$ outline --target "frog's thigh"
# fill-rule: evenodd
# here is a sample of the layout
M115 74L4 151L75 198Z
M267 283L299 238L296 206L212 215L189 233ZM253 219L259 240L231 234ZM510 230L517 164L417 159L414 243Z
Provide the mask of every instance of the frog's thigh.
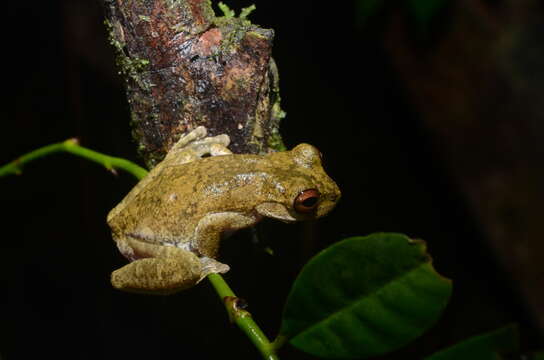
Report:
M163 249L157 253L158 257L152 257L136 260L113 272L111 278L112 285L116 288L124 291L157 294L169 294L192 287L202 278L202 266L200 261L196 255L189 251L173 247L159 247Z
M195 230L194 239L192 243L192 247L197 250L200 255L211 258L215 258L218 252L220 239L222 234L226 233L250 226L256 223L258 221L254 216L242 214L234 212L222 212L205 215L199 222Z

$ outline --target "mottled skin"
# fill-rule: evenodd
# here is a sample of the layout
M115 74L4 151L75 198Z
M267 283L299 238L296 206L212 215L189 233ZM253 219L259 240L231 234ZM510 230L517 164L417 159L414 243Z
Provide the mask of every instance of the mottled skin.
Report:
M193 286L209 273L226 272L230 267L215 260L222 234L254 225L265 216L289 222L318 218L328 213L340 198L340 190L322 169L319 151L311 145L301 144L290 151L272 153L265 155L233 154L225 147L229 144L228 135L206 137L206 128L198 127L177 142L162 162L157 165L109 214L107 220L119 249L132 262L111 274L113 287L128 291L162 294L168 294ZM316 189L319 195L310 212L301 212L292 204L300 193L309 189Z

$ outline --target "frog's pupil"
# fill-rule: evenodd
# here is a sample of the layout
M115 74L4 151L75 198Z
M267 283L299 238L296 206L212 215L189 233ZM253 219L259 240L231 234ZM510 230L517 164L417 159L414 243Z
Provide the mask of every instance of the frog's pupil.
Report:
M317 203L318 199L317 197L309 197L302 202L303 206L310 208L314 206Z

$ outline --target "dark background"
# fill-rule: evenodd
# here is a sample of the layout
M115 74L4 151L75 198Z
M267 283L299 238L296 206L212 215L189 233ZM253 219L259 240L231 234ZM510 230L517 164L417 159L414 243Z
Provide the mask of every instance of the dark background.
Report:
M520 324L524 350L543 348L542 324L516 274L496 253L492 234L477 213L439 141L431 122L422 119L430 116L412 94L418 86L396 49L395 33L403 34L416 55L428 59L454 30L459 13L451 3L435 15L425 31L404 6L391 5L362 24L354 0L324 5L307 1L289 2L255 1L257 9L250 17L253 22L276 31L273 55L280 70L282 105L287 114L280 129L288 148L305 141L316 145L324 154L327 171L338 183L344 196L335 211L315 224L288 225L268 220L258 228L261 243L254 245L249 231L241 231L223 244L223 259L233 269L225 276L238 296L245 298L255 319L272 338L279 327L283 302L298 271L311 256L328 245L347 237L381 231L400 232L426 240L437 271L454 280L454 295L440 322L422 338L386 359L419 358L456 341L515 321ZM75 359L214 358L228 356L253 360L259 355L235 326L230 325L221 303L206 280L194 289L168 297L140 296L115 291L109 284L109 273L127 263L114 246L105 221L106 214L136 183L127 173L116 176L93 163L65 154L57 154L28 165L21 176L0 178L3 235L1 239L0 354L2 359L56 358ZM7 43L4 71L5 88L0 148L0 165L37 147L75 137L91 149L138 161L130 135L129 114L121 78L114 67L114 54L107 42L99 1L68 0L10 3L4 38ZM477 1L484 16L506 11L508 1ZM448 80L434 82L437 93L448 99ZM282 359L310 358L286 346ZM445 100L434 113L439 119L452 111ZM541 54L534 42L519 47L521 60L526 49ZM253 2L229 0L228 4L237 11ZM511 103L512 114L527 104ZM493 109L493 101L472 100ZM262 250L266 245L274 249L274 257ZM448 64L449 57L433 59ZM458 60L477 63L479 58ZM539 103L537 94L529 104ZM540 89L528 89L532 95Z

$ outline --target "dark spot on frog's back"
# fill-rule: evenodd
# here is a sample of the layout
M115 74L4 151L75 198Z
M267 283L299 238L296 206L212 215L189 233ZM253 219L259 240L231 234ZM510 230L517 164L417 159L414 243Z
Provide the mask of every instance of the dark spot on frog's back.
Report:
M200 175L198 181L195 182L192 187L192 192L193 194L197 193L199 185L203 184L202 183L202 179Z
M186 211L186 215L190 216L196 214L196 204L192 203L191 203L187 206Z

